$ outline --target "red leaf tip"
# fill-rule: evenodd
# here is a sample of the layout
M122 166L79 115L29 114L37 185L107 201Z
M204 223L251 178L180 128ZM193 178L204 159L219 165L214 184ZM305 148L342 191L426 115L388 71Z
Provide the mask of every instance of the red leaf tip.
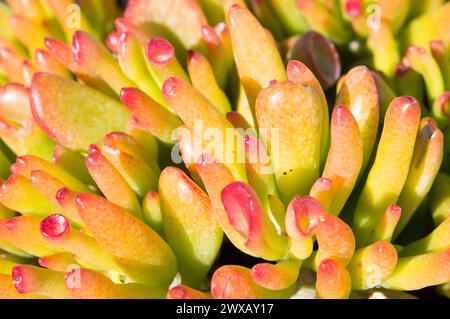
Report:
M59 238L66 234L69 230L70 226L69 222L65 216L59 214L55 214L48 217L42 221L40 225L40 229L41 233L44 237L54 239Z

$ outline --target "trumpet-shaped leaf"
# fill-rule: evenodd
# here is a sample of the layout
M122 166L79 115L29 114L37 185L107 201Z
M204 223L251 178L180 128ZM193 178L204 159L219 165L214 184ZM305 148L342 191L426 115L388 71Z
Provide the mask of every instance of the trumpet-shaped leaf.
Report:
M431 102L434 102L445 89L445 85L443 77L439 66L436 61L433 57L425 48L413 45L408 48L404 62L414 70L423 76L426 86L428 95Z

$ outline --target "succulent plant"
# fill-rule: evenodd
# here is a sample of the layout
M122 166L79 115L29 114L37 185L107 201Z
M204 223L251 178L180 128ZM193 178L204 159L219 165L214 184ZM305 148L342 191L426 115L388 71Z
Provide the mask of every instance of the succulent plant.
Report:
M450 294L450 122L450 36L447 16L450 4L443 1L199 0L130 0L123 9L113 0L9 0L0 3L0 214L0 298L169 298L173 299L244 298L302 298L309 288L314 298L363 298L375 291L393 298L412 298L415 291L428 287L449 298Z

